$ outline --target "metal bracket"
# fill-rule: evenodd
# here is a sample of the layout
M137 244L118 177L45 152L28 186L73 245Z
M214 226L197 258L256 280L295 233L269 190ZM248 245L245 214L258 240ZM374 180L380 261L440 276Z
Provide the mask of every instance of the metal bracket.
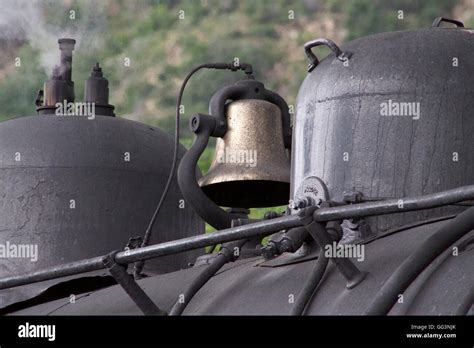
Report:
M345 286L349 289L352 289L364 280L368 273L369 272L361 272L354 264L350 259L346 258L330 258L335 264L338 269L347 281ZM332 244L334 240L327 231L326 228L317 222L313 222L306 226L308 231L318 244L319 244L320 248L324 248L325 245Z
M117 282L125 291L145 315L167 315L167 313L159 308L148 296L141 287L137 284L132 276L128 274L126 266L119 264L115 261L115 256L119 251L115 251L103 257L102 262L109 272Z
M296 192L295 198L290 204L290 209L296 210L309 207L310 206L319 206L321 203L329 200L329 192L327 187L323 180L315 176L311 176L304 179L304 180Z
M185 153L180 162L177 173L177 178L178 184L185 199L192 207L199 216L210 225L219 230L231 227L232 219L232 215L220 207L206 195L198 183L196 176L196 169L197 163L208 143L211 133L215 130L217 122L216 118L210 115L196 114L191 117L189 124L190 129L195 135L195 139L192 146Z

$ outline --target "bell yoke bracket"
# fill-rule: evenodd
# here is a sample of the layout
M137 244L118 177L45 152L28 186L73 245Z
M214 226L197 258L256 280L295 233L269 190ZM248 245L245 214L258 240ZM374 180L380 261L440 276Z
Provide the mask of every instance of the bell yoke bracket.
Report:
M263 83L250 78L239 81L234 84L219 89L211 98L209 105L209 114L216 117L216 127L210 136L217 137L223 137L227 130L227 122L225 112L226 104L232 101L247 99L255 99L268 101L278 106L281 111L282 116L283 134L284 144L287 149L291 148L291 123L288 105L282 97L273 91L266 89Z
M251 78L249 78L220 89L211 97L209 107L210 115L197 113L192 116L189 122L189 128L196 135L192 146L182 157L177 174L178 183L184 196L193 207L200 217L216 229L223 229L231 227L232 216L212 201L202 190L197 181L195 171L198 161L206 147L210 137L223 137L227 131L226 104L232 101L247 99L265 100L278 106L281 111L284 144L286 149L291 149L291 123L288 105L283 98L276 93L266 89L264 84Z

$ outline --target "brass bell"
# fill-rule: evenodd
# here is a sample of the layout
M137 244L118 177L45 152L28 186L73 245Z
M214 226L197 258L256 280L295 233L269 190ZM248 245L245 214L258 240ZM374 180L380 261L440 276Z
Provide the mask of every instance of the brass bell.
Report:
M222 138L217 138L215 155L208 173L199 180L199 184L208 197L220 206L248 208L255 207L268 207L288 204L290 181L290 160L285 148L283 136L282 114L280 108L272 102L258 99L243 99L227 103L225 107L225 115L227 123L227 130Z

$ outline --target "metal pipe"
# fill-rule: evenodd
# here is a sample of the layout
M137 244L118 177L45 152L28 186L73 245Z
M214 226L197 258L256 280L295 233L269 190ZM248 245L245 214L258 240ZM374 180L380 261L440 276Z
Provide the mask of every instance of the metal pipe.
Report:
M296 215L290 215L270 220L266 220L250 224L227 229L208 234L191 237L131 250L123 251L116 254L115 261L120 264L126 264L142 260L178 253L203 247L261 235L269 234L279 230L286 229L306 224L311 221L311 216L303 213ZM103 269L103 256L92 258L53 267L42 270L21 275L13 276L0 279L0 290L41 281L49 280L96 270Z
M430 263L452 244L474 229L474 207L465 211L439 229L439 230L420 245L394 272L385 282L376 295L374 300L366 311L365 315L387 315L397 300L397 296L404 293L405 291L412 282Z
M127 271L127 266L116 263L115 259L116 251L103 258L103 263L109 272L142 312L145 315L167 315L167 313L159 308L136 282L132 276Z
M334 263L339 271L343 275L346 280L346 286L348 289L352 289L364 280L368 273L359 270L349 258L344 258L332 257L331 259ZM313 222L306 227L313 238L317 242L321 249L324 249L326 245L330 245L334 242L334 240L323 225L317 222Z
M247 241L246 239L224 244L215 259L199 274L197 278L193 280L182 295L183 301L177 300L169 312L169 316L176 316L181 315L189 303L200 289L227 263L231 261L235 261L238 257L234 252L234 248L238 248L240 255L240 250Z
M286 252L294 253L301 247L305 240L308 236L308 231L304 226L301 226L291 229L287 232L282 234L278 233L273 235L268 242L265 247L262 248L261 251L265 258L268 259L282 254Z
M309 304L312 298L314 293L321 282L327 267L329 259L325 257L325 248L321 247L315 266L308 278L304 284L302 290L298 295L291 311L289 315L295 316L299 316L304 314L305 309Z
M163 243L142 248L131 250L127 252L121 252L116 255L116 262L124 264L143 259L148 259L177 253L200 248L210 245L219 244L239 239L242 239L272 233L279 230L286 229L306 224L311 221L311 216L306 216L306 214L301 214L297 215L290 215L270 220L266 220L246 225L226 229L203 235L191 237Z
M297 251L303 244L305 240L309 235L308 231L305 227L301 226L302 227L297 227L290 230L283 236L280 242L280 246L279 255L285 252L289 252L293 253Z
M467 297L462 301L460 306L459 306L457 311L456 311L455 315L468 315L471 308L473 308L474 304L474 287L473 287Z
M77 42L73 39L66 38L62 38L58 40L59 46L61 53L60 60L61 74L62 80L67 81L71 81L72 73L72 51L74 50L75 42Z
M357 218L377 215L392 214L438 207L468 200L474 199L474 185L469 185L450 190L422 196L394 199L365 203L318 209L314 212L313 216L314 220L319 222L335 220L340 220L350 218Z
M83 273L102 269L104 268L103 261L103 256L82 260L52 267L20 275L7 277L0 279L0 289L4 289L37 282L59 278L71 275Z
M222 230L209 234L191 237L122 252L116 254L116 262L124 264L177 253L217 244L271 233L281 230L309 224L313 220L317 222L395 213L432 208L463 201L474 199L474 184L438 193L419 197L358 204L317 209L311 207L295 215L286 216ZM21 275L8 277L0 279L0 290L27 284L101 269L104 267L102 263L103 256L75 262ZM312 212L312 217L307 215Z

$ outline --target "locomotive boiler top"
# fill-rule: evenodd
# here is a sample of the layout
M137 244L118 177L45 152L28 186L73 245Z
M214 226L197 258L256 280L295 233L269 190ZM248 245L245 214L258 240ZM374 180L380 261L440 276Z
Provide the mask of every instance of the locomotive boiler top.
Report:
M92 77L86 81L86 103L74 103L74 91L71 79L73 39L60 39L62 76L56 76L57 68L44 93L39 93L36 103L38 115L0 122L0 217L2 224L0 231L0 244L8 254L0 259L0 277L24 273L100 255L128 247L135 248L145 233L159 201L170 173L174 146L173 138L158 128L114 116L113 106L108 104L108 84L98 64L94 67ZM183 198L174 176L165 203L153 227L150 243L158 243L204 233L204 223L191 208L183 205ZM197 250L146 262L145 273L164 273L184 268L197 257ZM35 296L58 281L41 286L29 286L0 292L0 308ZM18 254L19 250L34 250L32 257L25 257ZM179 145L178 161L186 150ZM70 99L56 100L63 95L69 95Z
M0 235L0 243L38 245L38 259L35 263L23 258L13 258L0 262L2 275L25 272L103 254L115 249L123 250L131 237L143 236L165 184L170 169L173 144L173 138L157 128L133 121L115 117L97 116L91 121L84 116L39 115L14 119L0 123L0 151L1 165L0 188L2 192L0 215L4 226ZM180 209L178 201L182 198L175 179L164 208L154 228L152 244L203 233L203 223L191 209ZM194 256L185 257L177 255L161 260L151 261L147 264L153 272L167 272L187 266ZM180 157L185 152L181 146Z

